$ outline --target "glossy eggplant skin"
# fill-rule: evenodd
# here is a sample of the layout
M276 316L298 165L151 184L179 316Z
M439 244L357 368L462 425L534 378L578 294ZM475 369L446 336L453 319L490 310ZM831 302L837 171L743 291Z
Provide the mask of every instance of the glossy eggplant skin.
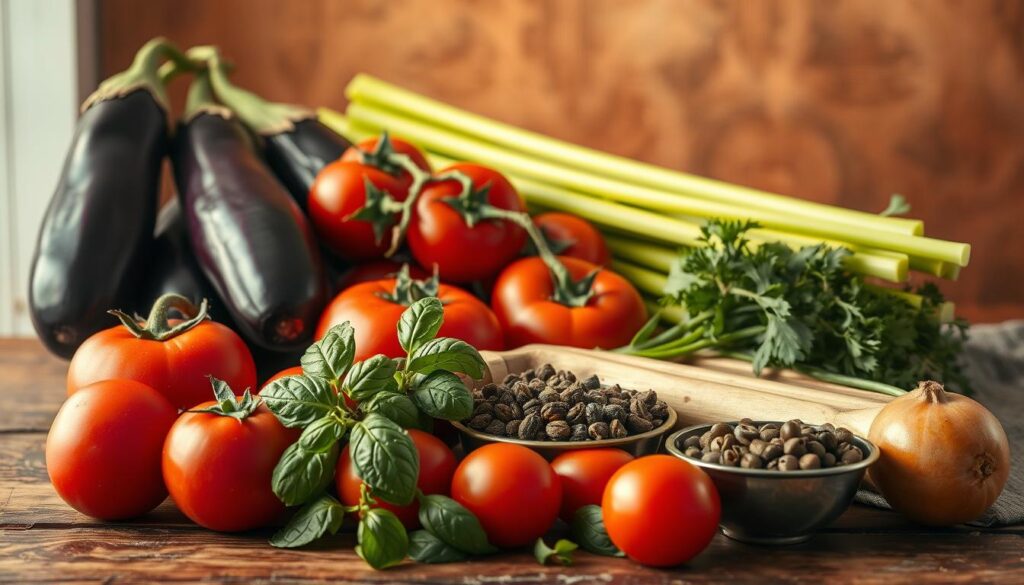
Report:
M227 119L215 113L202 112L180 127L172 149L174 172L193 252L204 273L225 304L239 330L250 342L271 350L286 351L301 347L310 339L326 299L323 267L311 229L300 209L254 151L247 131L235 119Z
M179 199L175 198L166 203L158 212L154 238L145 277L137 295L132 310L139 315L148 315L155 301L166 293L174 293L184 296L197 305L204 299L208 300L209 314L213 320L233 327L229 314L223 303L202 272L192 252Z
M130 306L141 279L153 234L162 160L167 151L168 129L165 111L147 90L135 90L123 96L97 102L81 115L55 192L43 218L30 273L29 300L31 320L42 342L54 354L67 358L93 333L116 324L117 320L106 313L110 309Z
M310 189L316 176L323 167L339 158L351 144L343 137L328 128L314 118L296 121L291 131L265 136L264 155L271 168L298 204L305 210Z

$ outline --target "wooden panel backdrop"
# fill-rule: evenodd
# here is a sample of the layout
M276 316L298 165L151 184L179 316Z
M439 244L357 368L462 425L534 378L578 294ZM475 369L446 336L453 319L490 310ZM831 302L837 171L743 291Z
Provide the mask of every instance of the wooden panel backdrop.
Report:
M907 194L930 235L973 243L973 262L958 282L943 287L965 315L979 321L1024 317L1024 20L1024 2L871 0L834 2L795 1L451 0L302 0L104 0L100 8L101 64L105 75L121 69L145 39L161 33L184 45L215 43L237 64L237 82L271 99L343 108L343 87L355 72L365 71L485 115L620 154L721 179L864 210L882 210L891 192ZM181 104L184 87L175 87L174 95Z

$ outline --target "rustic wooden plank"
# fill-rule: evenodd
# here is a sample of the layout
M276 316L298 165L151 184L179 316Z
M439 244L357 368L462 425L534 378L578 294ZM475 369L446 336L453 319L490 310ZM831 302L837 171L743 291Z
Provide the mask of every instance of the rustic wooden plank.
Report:
M0 433L11 431L46 431L65 397L65 383L67 363L47 353L39 341L35 339L0 339L0 378L3 382L3 387L0 391Z
M1014 583L1024 579L1024 558L1019 554L1023 539L1016 535L970 536L936 533L911 538L887 534L823 534L808 544L781 548L746 546L719 535L705 552L687 566L669 570L646 569L625 560L578 554L578 564L571 568L539 567L527 551L509 552L466 563L425 566L407 563L386 572L371 571L352 551L354 536L345 533L311 549L296 551L275 549L266 544L264 533L237 535L126 526L117 530L90 528L62 530L6 530L0 543L0 580L15 580L20 583L97 580L254 582L303 581L418 583L460 582L469 584L529 582L534 583L707 583L752 581L794 583L851 580L868 583L899 582L934 583Z

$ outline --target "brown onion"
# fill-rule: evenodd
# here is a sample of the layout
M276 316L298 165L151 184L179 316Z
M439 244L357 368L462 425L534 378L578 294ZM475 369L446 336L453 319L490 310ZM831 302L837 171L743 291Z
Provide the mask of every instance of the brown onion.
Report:
M1007 481L1009 470L1009 446L1005 432L995 416L977 402L964 396L945 392L941 384L932 381L920 382L917 389L892 401L880 411L870 427L869 439L880 448L880 458L869 470L870 479L894 509L916 522L936 526L962 523L978 518L997 498Z

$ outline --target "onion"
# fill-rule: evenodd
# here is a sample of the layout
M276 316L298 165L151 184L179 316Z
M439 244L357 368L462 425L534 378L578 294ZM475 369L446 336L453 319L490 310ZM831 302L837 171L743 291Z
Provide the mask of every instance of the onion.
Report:
M920 382L917 389L892 401L880 411L870 427L869 438L880 450L880 458L869 470L870 479L893 508L917 523L936 526L957 524L976 519L997 499L1007 481L1009 470L1009 446L1005 432L995 416L977 402L964 396L945 392L941 384L932 381Z

